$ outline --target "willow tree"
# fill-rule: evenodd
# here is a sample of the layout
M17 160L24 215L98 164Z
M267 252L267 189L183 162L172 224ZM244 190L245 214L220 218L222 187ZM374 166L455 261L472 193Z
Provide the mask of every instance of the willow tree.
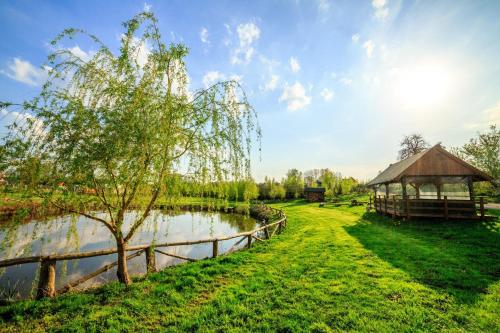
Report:
M184 60L189 50L182 44L166 44L160 34L155 16L146 11L125 22L119 52L114 52L96 37L81 30L66 29L52 41L55 52L48 57L49 76L39 95L32 100L19 104L29 113L27 125L18 130L24 135L15 135L5 141L4 147L10 152L10 165L23 165L23 159L38 157L51 166L54 175L53 188L64 181L67 185L76 179L81 184L92 189L107 214L98 216L74 204L70 207L53 195L48 199L56 206L84 216L104 225L115 238L118 252L118 280L125 284L131 283L127 269L126 254L127 246L138 229L148 217L158 198L168 192L168 179L181 173L188 173L202 182L224 181L248 177L250 170L250 153L252 141L261 138L256 115L249 104L240 85L234 81L219 82L205 89L189 91L189 81ZM90 56L64 47L64 42L79 37L89 37L96 45L97 51ZM124 226L124 215L132 206L140 212L129 228ZM44 187L43 196L48 197L53 192ZM14 105L3 102L3 107Z

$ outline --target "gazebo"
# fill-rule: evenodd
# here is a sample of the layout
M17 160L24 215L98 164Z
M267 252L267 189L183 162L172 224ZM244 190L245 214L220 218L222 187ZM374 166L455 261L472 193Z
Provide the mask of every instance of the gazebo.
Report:
M432 147L399 162L392 164L366 185L374 189L374 206L377 212L403 218L417 217L466 218L478 218L476 210L476 200L472 183L482 181L491 181L492 177L474 167L450 153L438 144ZM480 198L480 217L484 218L484 205L483 198Z

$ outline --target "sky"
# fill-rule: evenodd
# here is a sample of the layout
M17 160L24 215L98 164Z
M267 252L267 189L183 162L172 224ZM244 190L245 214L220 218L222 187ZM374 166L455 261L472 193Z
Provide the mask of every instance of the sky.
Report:
M239 80L257 114L263 134L260 154L256 149L252 155L252 174L260 182L266 175L281 179L291 167L304 171L315 168L328 168L367 181L396 160L399 143L405 134L421 133L430 144L442 143L446 147L460 146L493 124L500 124L500 1L424 1L386 0L360 1L320 0L272 1L268 0L238 1L42 1L2 0L0 6L0 101L20 102L37 94L46 76L43 66L52 50L49 42L66 27L81 28L97 36L113 50L118 50L123 22L143 11L152 11L157 16L161 33L166 42L183 43L191 50L186 60L191 90L201 89L213 82L229 79ZM84 57L90 57L97 47L89 42L78 40L63 46ZM4 127L17 114L0 109L0 127Z

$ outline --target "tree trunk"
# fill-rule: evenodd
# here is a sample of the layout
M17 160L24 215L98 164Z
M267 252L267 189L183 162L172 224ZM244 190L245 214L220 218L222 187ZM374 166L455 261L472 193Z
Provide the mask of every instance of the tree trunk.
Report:
M117 239L118 259L117 276L119 281L127 286L131 284L131 280L128 271L126 256L126 243L122 240L124 239Z

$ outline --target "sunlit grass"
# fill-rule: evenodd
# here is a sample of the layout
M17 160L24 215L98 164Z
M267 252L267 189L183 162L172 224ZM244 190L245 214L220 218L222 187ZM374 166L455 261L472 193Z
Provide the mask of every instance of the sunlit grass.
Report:
M276 205L287 213L290 222L285 232L266 243L260 243L249 250L210 260L173 267L138 280L128 289L115 282L87 293L65 295L54 300L26 301L0 309L1 331L42 331L50 329L68 331L234 331L238 332L259 331L297 332L302 331L326 332L345 331L366 332L381 331L414 332L493 332L499 330L500 270L500 239L498 222L425 222L419 221L399 222L370 213L365 215L365 207L334 206L330 203L321 209L318 205L298 201Z

